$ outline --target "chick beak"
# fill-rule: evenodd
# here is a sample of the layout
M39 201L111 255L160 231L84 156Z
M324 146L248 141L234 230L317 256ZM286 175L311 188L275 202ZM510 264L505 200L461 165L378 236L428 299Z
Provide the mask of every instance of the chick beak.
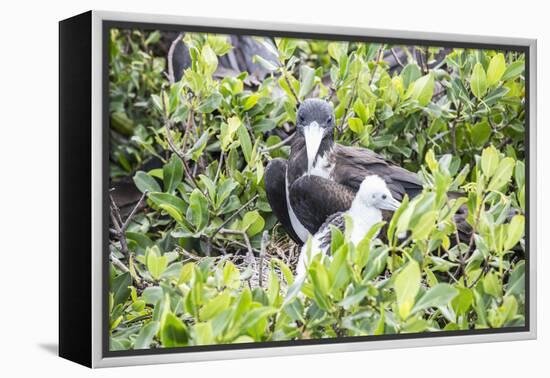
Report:
M385 198L387 199L382 200L379 206L380 208L385 210L396 211L399 207L401 204L400 202L396 200L390 195L389 195Z

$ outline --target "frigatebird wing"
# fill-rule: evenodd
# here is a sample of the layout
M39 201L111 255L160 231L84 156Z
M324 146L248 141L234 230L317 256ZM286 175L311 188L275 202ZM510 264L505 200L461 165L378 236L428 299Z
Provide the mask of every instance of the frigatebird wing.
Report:
M290 187L290 203L297 218L310 233L315 234L325 222L329 216L349 209L356 193L345 186L328 179L319 176L311 175L306 175L296 180Z
M301 245L302 242L295 232L290 220L286 197L286 186L285 179L287 167L287 161L281 158L277 158L270 161L265 170L265 182L266 196L274 214L289 236L297 243Z
M386 181L386 183L394 198L399 201L403 199L404 194L408 194L411 198L417 195L422 191L423 185L418 175L394 164L390 162L374 152L365 148L349 147L335 144L332 156L334 166L332 174L334 181L347 186L356 192L366 176L373 175L377 175Z

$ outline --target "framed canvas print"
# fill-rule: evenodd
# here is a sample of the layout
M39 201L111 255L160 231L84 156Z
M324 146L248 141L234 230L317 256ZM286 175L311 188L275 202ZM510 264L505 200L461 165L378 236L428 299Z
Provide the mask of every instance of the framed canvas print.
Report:
M267 23L92 11L60 22L60 356L91 367L110 366L526 339L536 337L536 248L535 239L536 199L536 40Z

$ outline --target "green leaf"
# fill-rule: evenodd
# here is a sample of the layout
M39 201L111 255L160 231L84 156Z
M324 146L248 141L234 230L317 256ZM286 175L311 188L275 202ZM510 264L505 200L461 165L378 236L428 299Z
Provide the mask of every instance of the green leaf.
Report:
M201 51L201 61L205 74L210 75L214 73L217 69L218 61L216 54L209 44L205 44Z
M257 104L259 99L260 99L260 94L256 93L254 93L250 95L244 98L243 109L245 111L247 111L251 109Z
M497 169L488 186L488 190L497 190L501 188L505 185L508 184L514 172L515 162L513 158L507 157L500 161Z
M517 187L520 188L524 186L525 182L525 166L524 162L520 161L518 161L517 160L514 174Z
M343 307L346 309L348 309L353 306L359 303L367 294L369 289L365 286L360 286L356 288L339 303L339 306Z
M271 72L276 70L277 68L276 64L271 61L267 60L264 58L258 55L254 55L253 58L253 62L258 64L262 66L265 69Z
M168 257L164 255L160 255L159 247L155 246L148 249L146 253L146 262L147 268L153 278L158 280L162 274L166 269L168 265Z
M487 94L484 100L485 104L488 106L493 106L498 100L502 99L505 95L509 93L509 88L507 88L503 86L499 86Z
M477 63L474 67L470 81L470 86L473 94L479 99L483 97L486 92L487 88L487 79L485 71L481 63Z
M191 194L189 198L189 206L187 210L186 216L189 221L194 225L197 231L201 230L207 225L209 218L208 205L207 200L203 193L199 189L195 188Z
M250 163L252 152L252 145L251 141L250 136L246 127L243 123L237 130L237 135L238 135L242 151L244 156L247 163Z
M499 162L499 153L493 145L491 145L483 150L481 158L481 166L483 174L488 178L491 178L497 169Z
M506 239L504 245L505 250L511 250L520 240L522 238L525 231L525 219L523 215L515 215L512 219L510 223L507 228Z
M238 269L231 261L227 261L224 266L223 271L223 282L226 287L233 289L237 289L240 284L240 273Z
M111 290L113 293L113 305L116 306L117 304L124 303L129 296L131 291L129 287L132 283L131 276L129 272L125 272L114 278L114 279L111 285Z
M426 106L430 102L434 92L435 85L435 81L433 73L430 73L426 75L421 77L415 81L412 88L411 97L417 101L422 106Z
M186 152L186 156L190 156L193 161L197 162L200 156L202 155L203 151L207 145L207 143L209 136L208 132L204 132L190 149Z
M259 307L248 311L242 320L241 324L243 329L249 329L255 326L258 322L262 321L272 315L276 314L280 310L272 307Z
M387 233L389 240L393 241L395 237L397 231L397 236L403 232L407 230L410 218L414 209L414 206L409 206L409 198L406 194L401 203L401 204L394 214L389 224Z
M488 141L492 131L491 127L487 121L483 121L474 125L471 132L472 141L475 145L480 147L484 145Z
M185 213L187 206L186 202L180 198L174 195L166 193L157 192L150 193L148 198L154 203L158 206L165 205L169 205L176 209L181 213Z
M412 229L412 238L415 240L419 240L426 239L431 233L435 226L435 222L438 216L438 212L434 210L426 213L421 216L418 222Z
M183 171L184 169L182 160L175 154L173 154L167 164L164 165L163 169L163 173L164 191L170 193L174 191L180 183L183 177Z
M424 310L428 308L445 306L451 303L451 300L459 294L458 290L448 284L444 283L440 283L429 289L418 301L413 308L412 313Z
M165 211L173 218L178 222L180 222L180 223L184 221L182 212L179 211L179 209L170 204L166 203L164 203L159 205L159 208Z
M203 306L199 312L199 316L201 321L205 321L209 320L213 318L220 313L228 308L230 304L231 298L230 292L227 290L210 300Z
M299 99L303 99L310 93L314 86L315 82L315 70L307 65L302 65L300 68L300 89L298 95Z
M412 259L397 275L394 283L394 287L396 294L398 310L401 319L405 320L410 314L414 306L416 296L420 288L421 280L421 274L419 266L417 262Z
M205 113L207 114L211 113L215 110L219 109L222 103L223 97L219 92L215 92L210 95L203 101L200 104L197 109L197 112L201 113Z
M234 135L237 131L241 125L241 120L236 116L228 118L227 123L222 123L220 129L220 139L222 148L225 152L230 144L233 140Z
M520 261L514 268L511 273L506 288L506 295L525 295L525 261Z
M328 52L331 57L336 61L339 62L341 57L347 55L348 47L348 43L346 42L332 42L328 44Z
M361 135L364 131L364 126L362 120L359 118L358 118L353 117L348 120L349 128L355 133Z
M488 67L487 72L487 85L492 86L498 83L502 77L505 71L506 67L505 58L502 53L497 53L491 60Z
M329 288L330 290L329 282L329 278L328 273L324 265L317 260L313 260L310 266L309 271L313 288L315 300L318 306L324 310L328 311L331 306L328 298Z
M408 89L409 85L413 83L419 78L420 78L422 74L419 66L415 63L410 63L405 66L402 71L400 75L402 77L403 81L403 85L405 89Z
M157 181L152 177L146 173L142 171L137 171L133 179L136 186L142 193L149 192L160 192L162 191Z
M508 67L507 67L502 77L501 78L502 81L508 81L514 79L518 76L522 74L525 68L525 62L522 60L511 63Z
M232 49L233 47L230 42L228 36L224 35L208 34L207 38L207 42L215 53L216 55L220 56L224 55Z
M486 293L494 297L499 298L502 296L502 288L501 283L498 277L497 278L497 274L492 271L491 270L483 279L483 288L485 292Z
M252 237L253 236L261 232L265 226L265 222L263 218L257 210L253 210L246 213L243 218L241 224L241 230L247 232L248 236Z
M433 149L429 149L425 157L425 161L428 166L429 170L433 172L437 171L439 167L439 163L437 161L435 157L435 153L434 153Z
M157 333L160 327L160 323L157 321L152 321L142 327L134 343L134 349L149 349L152 341L154 337Z
M474 297L473 293L471 289L461 287L457 287L458 293L456 297L452 299L452 306L456 313L460 315L461 314L465 314L469 310L473 303Z
M189 340L189 334L187 329L185 325L176 315L171 312L169 312L163 316L160 325L161 328L160 333L160 337L163 347L167 348L174 347L178 347L187 345Z

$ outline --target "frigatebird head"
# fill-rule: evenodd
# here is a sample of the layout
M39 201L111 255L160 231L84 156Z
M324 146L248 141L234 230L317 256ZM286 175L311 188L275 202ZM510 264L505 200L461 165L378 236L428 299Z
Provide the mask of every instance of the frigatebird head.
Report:
M355 196L360 200L368 207L373 207L378 209L394 211L398 209L401 204L400 202L394 199L384 180L376 175L372 175L366 177L361 184L359 190Z
M312 166L317 154L325 151L319 151L322 145L323 149L330 148L333 143L333 131L335 127L335 119L333 107L331 103L318 99L306 99L300 106L297 113L296 126L298 135L305 138L305 142L308 160L308 172L311 171Z

